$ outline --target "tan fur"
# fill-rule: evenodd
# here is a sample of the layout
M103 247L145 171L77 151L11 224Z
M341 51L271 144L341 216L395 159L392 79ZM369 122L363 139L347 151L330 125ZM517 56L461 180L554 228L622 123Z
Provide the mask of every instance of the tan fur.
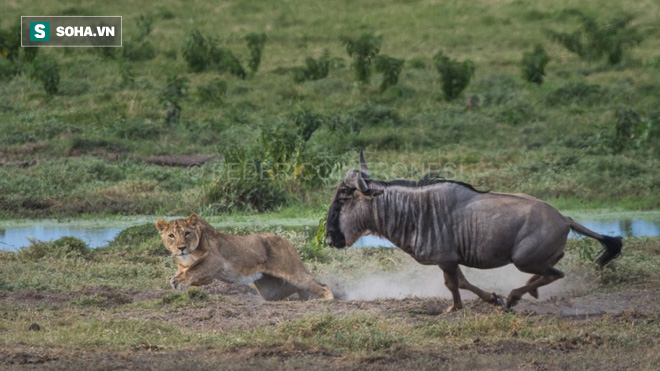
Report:
M179 219L168 222L162 219L157 220L156 225L164 244L171 252L178 265L178 272L169 280L175 290L182 290L190 286L199 286L207 284L216 279L226 282L244 284L254 283L261 296L267 300L281 300L296 292L301 299L308 299L311 295L333 300L333 294L329 287L316 281L305 267L298 253L290 242L274 234L256 234L241 236L223 234L214 229L210 224L196 214L192 214L188 219Z

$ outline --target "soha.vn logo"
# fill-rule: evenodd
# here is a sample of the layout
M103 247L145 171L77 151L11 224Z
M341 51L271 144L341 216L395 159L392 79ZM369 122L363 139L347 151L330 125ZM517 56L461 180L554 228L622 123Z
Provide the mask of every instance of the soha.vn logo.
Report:
M30 41L50 41L50 22L30 22Z

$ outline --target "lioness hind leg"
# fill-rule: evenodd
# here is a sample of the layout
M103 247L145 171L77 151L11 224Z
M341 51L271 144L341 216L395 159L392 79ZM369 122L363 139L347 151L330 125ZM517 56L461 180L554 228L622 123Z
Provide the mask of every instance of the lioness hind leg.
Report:
M331 289L326 285L320 283L309 273L305 272L305 274L300 277L294 277L287 275L278 275L278 276L292 285L299 289L304 290L318 297L331 300L334 299L334 296Z
M288 283L282 279L271 275L264 274L261 278L255 281L254 283L260 295L267 301L276 301L283 300L299 290L296 287Z

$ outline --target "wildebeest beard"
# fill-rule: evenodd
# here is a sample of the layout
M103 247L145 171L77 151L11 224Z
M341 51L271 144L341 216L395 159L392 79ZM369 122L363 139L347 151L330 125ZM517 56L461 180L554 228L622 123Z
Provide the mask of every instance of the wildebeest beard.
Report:
M330 239L328 245L338 248L342 248L346 247L345 235L341 231L339 224L339 219L341 211L341 204L337 200L333 200L328 212L328 217L326 223L326 234Z

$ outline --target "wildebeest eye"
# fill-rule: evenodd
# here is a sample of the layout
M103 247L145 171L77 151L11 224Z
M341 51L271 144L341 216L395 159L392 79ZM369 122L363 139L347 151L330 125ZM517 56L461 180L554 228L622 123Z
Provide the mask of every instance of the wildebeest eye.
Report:
M173 238L176 236L173 234L169 234L169 238Z
M352 189L344 189L339 191L339 198L342 199L348 199L352 198L352 197L354 190Z
M188 237L190 234L190 232L186 231L184 234L185 237Z

